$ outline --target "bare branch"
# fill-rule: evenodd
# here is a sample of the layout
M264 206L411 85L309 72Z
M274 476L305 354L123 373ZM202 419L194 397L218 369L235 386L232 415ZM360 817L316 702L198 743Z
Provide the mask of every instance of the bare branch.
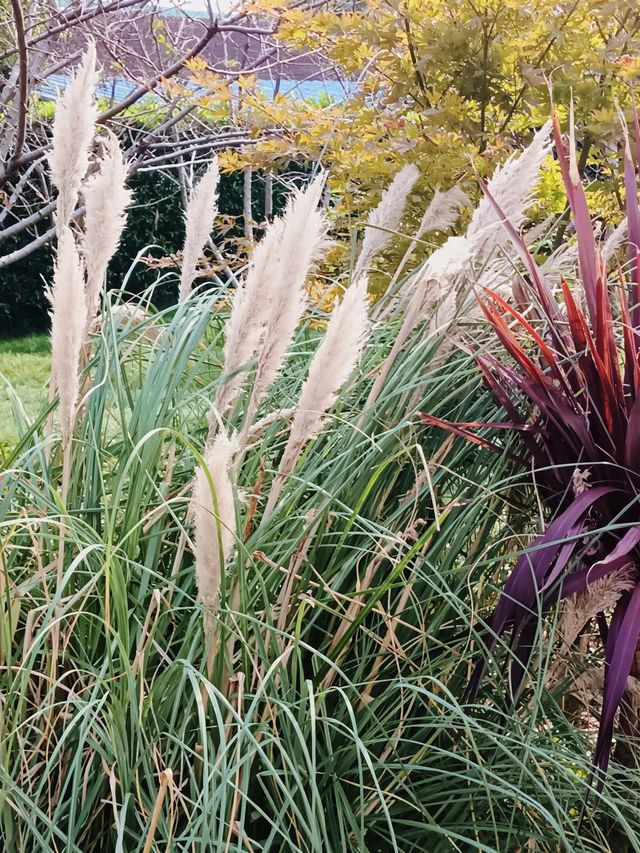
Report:
M28 58L23 14L20 0L11 0L11 2L16 30L17 46L19 53L19 77L18 112L16 136L11 161L18 159L22 151L25 141L27 114Z
M45 29L35 37L27 41L26 45L29 49L40 43L69 30L71 24L80 24L109 13L119 11L132 6L143 5L149 2L149 0L116 0L107 5L99 4L87 11L83 4L76 12L70 13L62 11L58 17L62 19L62 23L50 29ZM18 53L18 47L6 51L0 55L0 62Z
M164 79L168 79L174 76L182 69L189 60L195 58L207 45L218 32L218 25L215 21L206 27L204 35L190 51L170 67L160 72L150 81L134 90L130 95L108 110L98 116L97 122L103 124L136 102L147 93L154 90Z

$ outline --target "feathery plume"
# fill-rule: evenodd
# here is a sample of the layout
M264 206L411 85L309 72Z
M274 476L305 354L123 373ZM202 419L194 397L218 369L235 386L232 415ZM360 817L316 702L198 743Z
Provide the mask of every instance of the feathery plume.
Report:
M378 205L369 216L360 252L353 275L353 280L357 282L367 270L374 257L387 247L393 236L390 232L397 230L405 208L407 197L420 175L416 165L410 164L403 167L396 175L389 186L383 193Z
M264 518L268 517L274 507L285 480L293 472L297 460L307 442L321 431L328 411L335 401L339 390L349 378L359 360L367 336L368 320L367 280L363 277L348 289L341 302L334 310L328 322L326 332L311 361L307 378L302 388L293 419L287 443L265 509Z
M245 380L241 370L256 357L265 329L266 320L265 313L266 304L261 298L261 292L264 282L273 283L273 278L276 273L285 221L279 217L269 225L262 240L258 243L253 252L246 277L237 287L233 300L231 313L227 322L224 350L224 371L229 378L218 388L214 407L222 416L233 406Z
M82 182L87 172L89 161L89 156L97 114L97 107L94 97L94 89L98 78L95 66L96 58L94 42L89 42L82 61L71 81L56 102L55 117L52 136L52 149L48 159L52 181L58 191L56 220L59 226L63 226L68 224L73 214Z
M230 473L236 448L236 440L219 431L213 442L206 446L203 454L204 464L199 466L195 475L192 499L195 534L194 548L196 581L199 601L209 611L204 615L205 643L209 648L208 659L210 673L216 649L211 642L211 634L226 562L233 548L236 532L234 496Z
M452 236L428 258L421 278L428 279L450 279L468 270L474 254L474 245L467 237L459 236Z
M217 209L217 191L219 176L218 157L214 157L204 174L192 192L188 201L185 213L185 236L179 292L179 298L181 302L188 297L197 274L197 262L203 251L212 228Z
M594 581L583 593L567 597L557 628L565 647L570 648L587 622L599 613L615 606L623 593L633 588L636 584L635 572L632 567L627 567Z
M627 237L628 231L628 222L625 216L604 241L601 250L602 256L605 261L609 261L615 254Z
M418 244L422 237L428 232L437 230L444 231L453 226L459 215L460 209L470 203L469 198L457 185L449 190L442 193L438 187L426 209L418 229L394 273L387 288L387 293L392 293ZM397 294L379 315L380 320L386 320L398 305L398 299ZM415 287L416 278L406 283L410 292L403 294L403 302L412 295Z
M432 231L445 231L454 225L460 213L461 208L469 205L470 201L468 197L460 187L456 186L443 192L437 187L430 202L426 209L416 235L416 240Z
M278 278L271 279L271 288L265 288L269 314L266 324L258 366L254 391L256 406L279 374L287 351L307 304L307 299L304 285L311 266L326 243L328 224L325 213L318 207L325 182L325 175L321 174L312 181L304 191L295 193L289 201L284 217L283 232L277 271Z
M407 312L415 317L417 322L421 319L426 303L424 297L428 296L429 304L436 304L431 297L437 291L440 295L455 291L455 279L469 271L473 260L475 247L473 242L462 236L452 236L428 258L422 270L414 276L401 293L400 305L407 308ZM415 322L409 330L410 332L415 326Z
M228 325L227 342L225 346L225 373L230 376L252 359L257 359L257 369L245 426L249 428L252 417L269 387L278 375L297 326L306 308L305 281L310 268L325 244L328 225L325 214L318 206L326 177L320 174L303 191L296 190L288 201L284 215L269 226L261 243L256 247L246 281L237 291ZM215 407L221 413L235 401L242 380L236 374L218 393Z
M195 554L196 578L199 602L208 607L215 607L220 589L224 563L229 556L235 540L235 515L233 490L230 475L235 447L234 439L219 431L212 443L206 447L203 455L204 465L199 466L195 475L192 503L195 527Z
M88 329L98 310L99 298L108 264L117 249L126 221L126 209L131 201L132 194L126 185L127 169L117 137L113 133L108 132L98 170L86 183L83 190L86 209L84 228L83 251L87 275L87 316L86 325Z
M551 151L551 124L549 120L535 135L531 143L519 156L513 155L502 165L497 167L487 186L492 196L503 211L514 228L519 229L525 221L525 212L532 202L532 194L537 184L542 163ZM477 256L486 258L498 247L506 243L510 239L489 199L483 198L474 212L466 236L475 242Z
M48 290L47 295L51 305L51 336L52 358L51 377L58 390L60 402L60 417L64 447L68 445L71 437L79 391L79 370L85 325L86 313L84 272L73 235L67 226L59 229L57 253L52 287Z

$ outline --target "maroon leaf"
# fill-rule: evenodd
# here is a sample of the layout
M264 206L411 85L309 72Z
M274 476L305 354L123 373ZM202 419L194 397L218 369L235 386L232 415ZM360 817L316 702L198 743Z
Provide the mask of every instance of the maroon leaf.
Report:
M598 787L602 787L604 780L603 775L608 767L615 715L624 694L634 658L634 654L640 635L640 584L629 593L623 595L615 609L609 630L606 649L605 678L601 719L593 759L593 763L600 772Z

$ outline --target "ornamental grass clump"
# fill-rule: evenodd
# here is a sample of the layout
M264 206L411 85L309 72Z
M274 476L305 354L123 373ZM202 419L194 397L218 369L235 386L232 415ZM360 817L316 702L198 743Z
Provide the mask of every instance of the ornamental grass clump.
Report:
M87 355L87 336L98 311L108 265L118 247L126 222L126 210L133 197L126 185L127 169L118 140L113 133L107 132L100 155L92 162L92 147L95 140L97 109L93 92L97 81L95 46L91 41L67 89L57 99L49 162L51 178L58 192L56 216L57 236L56 258L53 282L47 293L51 308L51 365L50 396L58 390L63 447L69 448L80 391L80 373ZM83 197L85 205L84 227L78 237L70 225L79 196ZM65 470L70 463L67 451L65 458ZM63 496L67 476L63 476ZM49 418L48 428L51 433L52 424ZM87 175L93 165L93 173Z
M518 305L486 287L478 289L479 304L509 359L486 353L477 358L485 382L506 413L508 421L493 425L521 436L521 449L517 457L525 469L532 469L538 494L554 519L514 564L489 623L488 651L495 649L502 634L510 634L509 684L513 696L520 690L542 629L540 616L568 597L574 615L583 612L584 621L570 631L574 638L593 617L604 647L605 672L600 719L592 761L601 786L609 762L614 726L630 677L640 677L636 656L640 642L640 337L639 280L637 247L640 243L640 223L634 161L627 141L624 163L630 258L628 275L617 267L610 279L594 231L577 167L572 127L567 153L556 117L552 132L577 236L579 277L574 286L562 281L559 297L552 291L516 229L488 189L487 198L518 251L527 271L517 289ZM427 414L424 421L442 426L488 447L488 440L476 434L477 423L446 424ZM486 671L485 659L478 663L470 683L470 697L475 698Z
M56 400L31 422L14 400L20 438L0 476L0 692L1 698L0 847L9 851L259 850L268 853L383 850L387 851L452 850L560 849L590 853L614 848L612 826L577 820L590 764L581 741L546 690L543 664L529 706L500 710L499 687L489 682L483 715L470 716L462 701L477 635L474 615L494 601L487 577L501 570L517 536L505 501L515 484L509 458L422 426L418 413L488 424L498 420L500 407L478 374L474 358L432 331L428 310L370 323L365 277L352 278L330 315L309 319L304 280L326 242L327 220L320 203L324 176L296 193L253 251L245 278L177 293L177 304L148 316L153 290L130 302L124 292L102 292L99 321L83 345L82 367L64 357L74 400L80 373L80 406L61 394L57 410L73 415L62 440L41 430ZM79 331L85 324L83 261L94 243L77 228L70 244L62 231L57 286L61 318L74 294ZM637 771L623 767L599 797L613 823L640 850L640 790ZM401 208L399 194L371 219L387 230ZM123 176L122 157L116 150L107 167L95 162L92 173ZM199 256L214 204L208 194L207 221L194 237L192 258ZM120 192L110 242L116 243L126 197ZM368 403L378 370L393 354L389 371ZM444 205L441 223L451 223L456 208ZM96 253L94 268L104 270L106 259ZM94 209L107 211L102 191Z

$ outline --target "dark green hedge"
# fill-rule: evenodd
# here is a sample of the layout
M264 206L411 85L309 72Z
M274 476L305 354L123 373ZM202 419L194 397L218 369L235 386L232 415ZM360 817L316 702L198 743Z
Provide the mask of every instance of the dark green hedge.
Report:
M177 182L161 172L142 172L134 175L130 182L135 198L121 246L110 266L108 284L110 288L118 288L138 251L151 242L161 246L149 252L159 257L180 250L184 239L183 212ZM48 329L49 323L45 286L52 278L52 255L50 247L45 247L0 272L0 337L10 337ZM219 207L221 214L239 217L239 224L234 233L241 235L243 200L243 177L241 173L221 175ZM156 280L158 272L139 265L128 283L128 291L140 292ZM254 177L252 205L254 221L261 222L264 218L264 183L260 175ZM175 300L177 289L177 274L156 290L155 301L158 307L163 307ZM34 236L31 232L26 239L24 235L0 244L1 253L5 254L18 248ZM281 209L284 194L278 183L274 181L274 211Z

